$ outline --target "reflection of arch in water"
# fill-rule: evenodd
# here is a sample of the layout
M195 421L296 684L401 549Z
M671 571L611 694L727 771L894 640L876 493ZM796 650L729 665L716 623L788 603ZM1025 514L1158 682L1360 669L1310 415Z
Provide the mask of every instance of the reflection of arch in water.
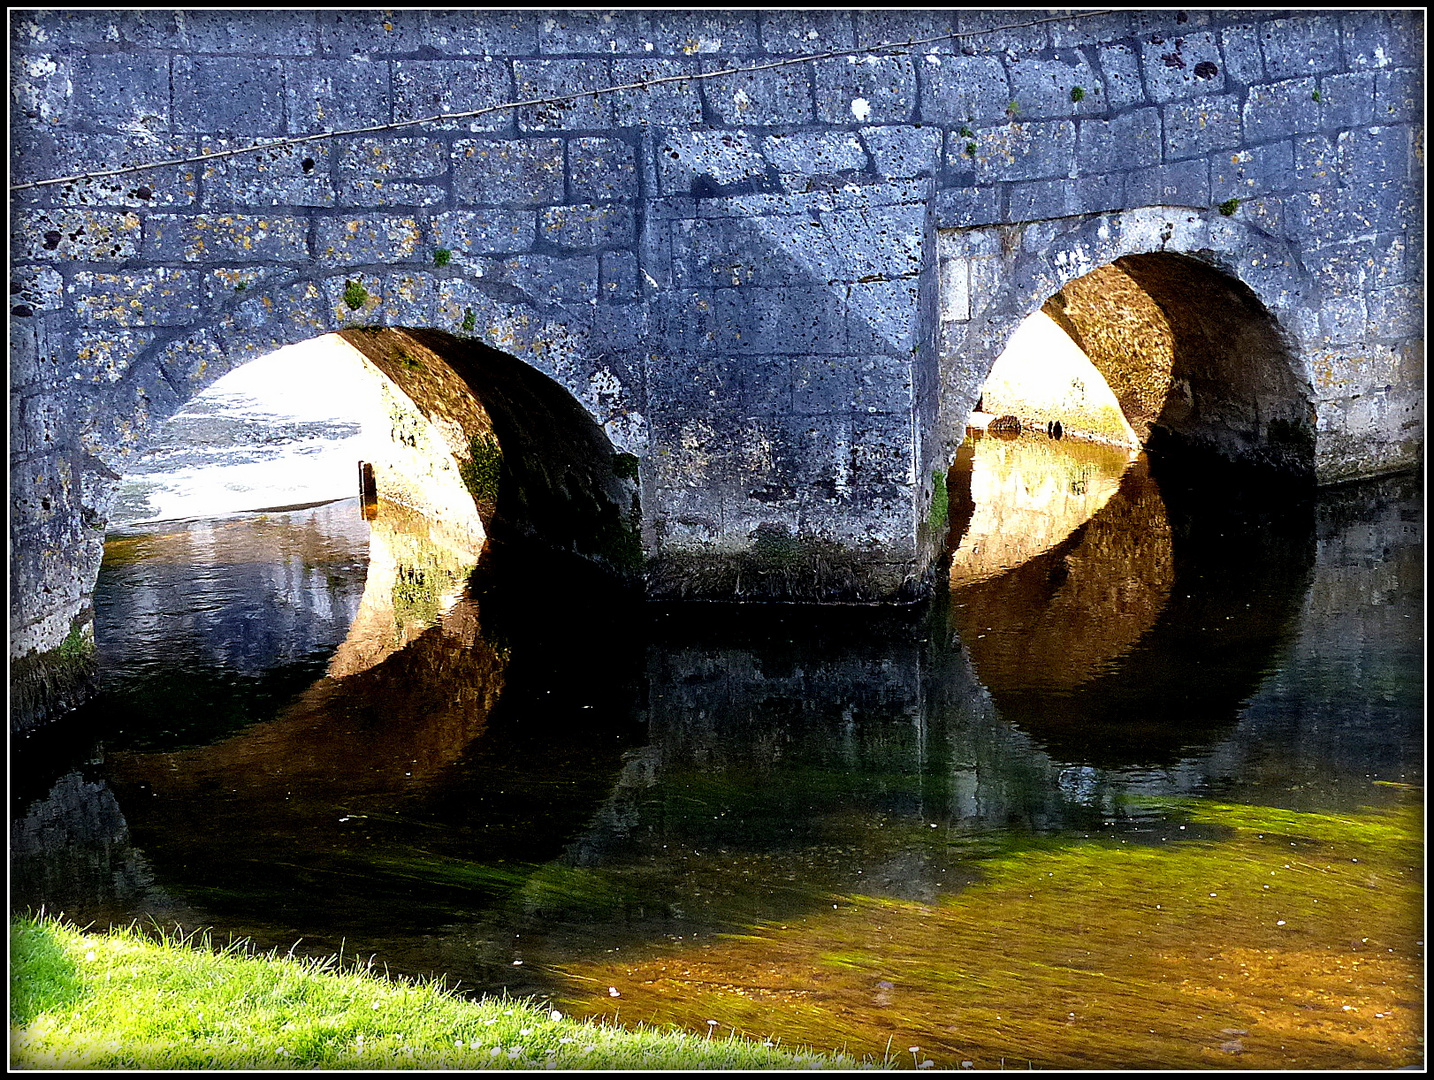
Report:
M1206 744L1236 720L1239 705L1254 689L1281 648L1305 588L1313 550L1309 502L1276 490L1214 491L1138 467L1127 473L1115 498L1063 544L1010 572L952 591L952 618L976 671L1004 717L1032 734L1056 759L1101 765L1169 764L1188 747Z

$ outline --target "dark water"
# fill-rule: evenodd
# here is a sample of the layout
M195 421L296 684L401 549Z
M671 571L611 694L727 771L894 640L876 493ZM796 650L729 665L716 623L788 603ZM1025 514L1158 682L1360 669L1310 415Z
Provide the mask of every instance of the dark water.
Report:
M952 477L955 578L933 603L907 611L643 606L533 552L489 548L473 571L412 541L373 535L393 555L367 564L369 534L354 503L113 536L95 600L105 692L56 735L19 748L12 774L12 903L103 923L149 916L305 952L373 956L395 973L442 974L465 991L544 995L581 1014L727 1028L916 1062L1077 1066L1377 1067L1422 1061L1422 787L1422 492L1416 478L1392 478L1296 499L1276 489L1245 492L1132 464L990 457L988 445ZM976 504L983 477L1081 496L1074 526L1046 535ZM1136 911L1176 909L1223 874L1255 891L1173 920L1158 951ZM1262 906L1271 881L1319 916L1295 945ZM1020 887L988 913L982 900L1059 855L1050 890ZM1250 987L1227 1001L1208 964L1226 962ZM1380 945L1378 957L1346 972L1350 933ZM958 544L1004 534L1011 549L967 560ZM1327 869L1287 885L1289 847ZM1323 1003L1337 983L1343 1003L1296 1008L1294 986ZM1171 854L1132 879L1136 849ZM1072 1028L1101 1002L1101 1037ZM1223 826L1234 807L1257 825Z

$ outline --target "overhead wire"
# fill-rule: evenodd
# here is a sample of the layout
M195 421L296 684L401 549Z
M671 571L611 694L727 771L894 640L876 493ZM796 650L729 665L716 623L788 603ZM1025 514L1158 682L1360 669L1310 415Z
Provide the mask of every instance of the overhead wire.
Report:
M1047 17L1020 23L878 44L785 58L756 65L658 77L550 97L512 101L470 110L434 114L424 117L288 137L242 147L204 152L183 157L10 185L11 193L47 186L89 181L137 172L205 162L330 139L377 133L455 120L470 119L502 111L558 105L586 98L633 90L643 90L668 83L697 81L760 72L793 65L848 56L874 55L955 39L977 37L1009 30L1018 30L1050 22L1060 22L1114 13L1112 9L1100 9Z

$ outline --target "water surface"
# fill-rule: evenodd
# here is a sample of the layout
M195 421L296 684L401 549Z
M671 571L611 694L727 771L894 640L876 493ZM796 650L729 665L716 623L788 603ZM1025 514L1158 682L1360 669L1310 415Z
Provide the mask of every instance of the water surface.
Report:
M301 951L371 957L395 973L443 975L466 991L539 994L576 1013L713 1028L945 1067L1389 1067L1422 1061L1422 515L1417 484L1401 477L1294 500L1169 477L1145 458L1113 467L1038 441L1015 453L972 446L963 467L1054 500L1068 525L1032 524L980 568L960 556L936 601L909 611L642 605L535 552L489 546L477 562L362 517L352 500L305 511L137 528L112 538L95 600L105 691L53 744L23 748L13 802L13 899L89 922L152 916ZM959 470L952 474L954 541L1003 533Z

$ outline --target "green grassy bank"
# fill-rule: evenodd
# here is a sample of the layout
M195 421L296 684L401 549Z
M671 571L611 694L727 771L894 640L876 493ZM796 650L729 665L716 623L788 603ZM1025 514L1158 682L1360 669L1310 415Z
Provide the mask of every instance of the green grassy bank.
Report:
M212 948L208 943L130 929L104 933L84 932L57 920L16 918L11 921L10 1065L17 1069L133 1068L142 1069L408 1068L733 1069L854 1068L858 1063L850 1058L787 1051L755 1041L583 1023L529 1003L507 1000L468 1001L433 984L391 981L358 968L342 970L336 961L317 963L276 954L254 955L241 947Z

